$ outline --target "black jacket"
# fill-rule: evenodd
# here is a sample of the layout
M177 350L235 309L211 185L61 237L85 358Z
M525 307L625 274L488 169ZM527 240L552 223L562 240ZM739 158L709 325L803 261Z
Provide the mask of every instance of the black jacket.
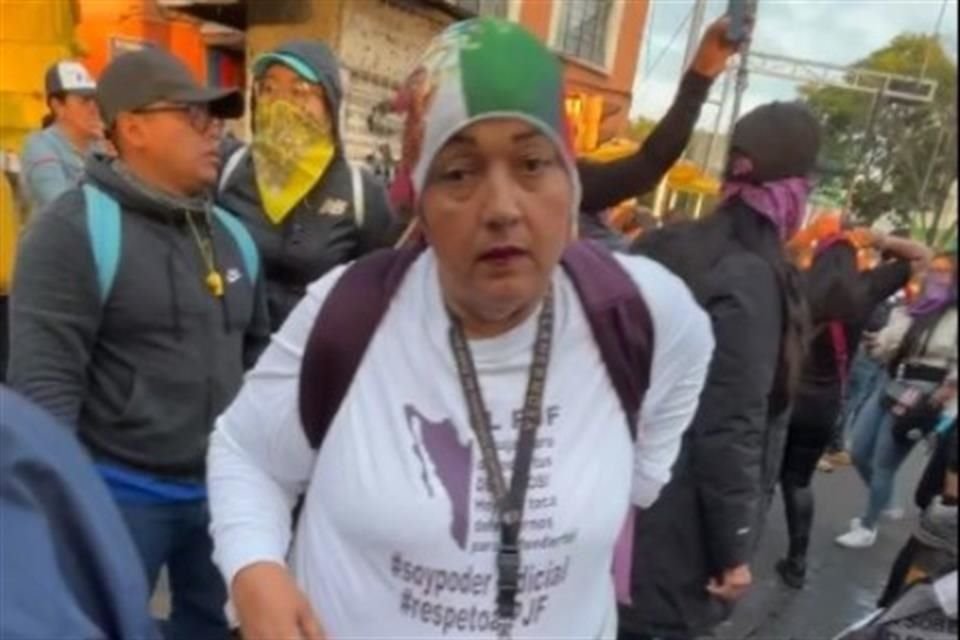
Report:
M251 282L240 248L231 233L207 211L175 209L116 171L112 161L96 155L87 162L87 179L116 200L121 208L120 260L110 295L103 303L86 222L84 193L79 189L68 191L30 221L20 245L11 304L11 339L8 383L65 423L76 427L95 457L166 477L203 481L208 437L215 420L239 390L245 369L251 367L270 337L261 280ZM191 216L198 232L211 238L218 270L224 277L224 297L214 297L205 284L207 269L187 217Z
M729 612L725 606L710 597L705 588L711 577L750 560L764 512L764 496L777 478L785 434L784 405L776 400L778 369L785 319L781 285L771 261L742 244L735 235L714 239L711 255L691 271L678 262L687 259L703 228L698 222L647 234L634 249L664 263L684 279L711 318L717 345L697 412L685 437L670 481L653 507L638 515L635 532L632 596L633 606L621 608L621 627L636 633L685 638L707 632ZM779 253L779 240L771 224L760 240L768 245L768 255ZM745 215L742 202L726 205ZM713 215L730 215L728 210Z
M393 216L382 184L368 172L362 170L364 221L361 226L353 204L362 200L354 193L351 169L339 140L334 158L323 177L280 224L274 224L265 214L255 178L252 158L248 151L221 186L218 201L223 207L239 216L252 235L260 251L267 282L267 295L272 326L276 331L303 296L307 285L318 279L331 269L378 248L390 245L399 235L399 225ZM293 42L277 50L300 58L319 75L327 96L329 113L337 115L342 97L337 60L325 46L317 42Z
M583 188L581 210L585 212L599 212L634 197L639 197L653 190L681 155L686 147L712 84L713 80L694 71L688 71L684 76L671 107L646 139L640 149L633 154L610 162L579 161L578 172Z

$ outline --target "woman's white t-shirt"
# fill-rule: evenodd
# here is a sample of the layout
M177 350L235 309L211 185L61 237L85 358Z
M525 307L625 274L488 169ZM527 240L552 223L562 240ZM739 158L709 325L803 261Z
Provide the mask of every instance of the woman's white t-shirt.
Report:
M258 561L287 562L330 638L495 638L496 552L499 536L496 513L449 344L449 319L440 292L434 255L428 251L411 266L372 342L318 454L306 441L298 411L299 363L316 315L342 269L316 283L275 338L213 435L209 460L209 485L216 561L229 582L242 567ZM513 626L513 638L601 638L615 635L616 610L611 569L614 546L632 504L649 507L669 478L683 432L694 414L714 344L708 319L681 282L652 261L636 257L620 257L623 266L636 282L652 314L655 344L651 379L634 444L574 287L559 268L554 278L556 322L546 386L543 421L537 437L522 529L521 613ZM469 343L506 475L512 470L517 414L523 405L538 314L503 336ZM290 506L305 488L306 499L290 553Z

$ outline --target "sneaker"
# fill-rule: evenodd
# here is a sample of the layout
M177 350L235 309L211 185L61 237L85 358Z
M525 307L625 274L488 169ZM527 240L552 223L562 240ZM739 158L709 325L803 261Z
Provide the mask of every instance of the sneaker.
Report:
M892 507L883 511L881 515L884 518L891 521L899 521L904 519L905 515L905 510L900 507Z
M803 588L805 583L805 562L791 558L787 558L779 561L776 565L776 569L785 585L791 588L799 590Z
M817 470L824 473L829 473L833 472L835 468L833 464L824 456L818 461L817 466Z
M835 542L840 546L851 549L864 549L872 547L875 543L877 538L877 529L868 529L862 526L862 523L859 518L851 522L851 530L847 533L836 538Z

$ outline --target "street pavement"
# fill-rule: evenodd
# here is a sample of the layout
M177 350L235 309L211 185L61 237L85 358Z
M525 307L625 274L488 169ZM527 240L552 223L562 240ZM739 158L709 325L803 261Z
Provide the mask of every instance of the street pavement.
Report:
M861 514L866 501L866 490L852 467L845 467L830 473L818 473L815 482L817 510L810 550L807 587L799 592L782 585L774 569L775 562L785 554L787 542L786 528L781 501L778 495L771 510L765 533L753 567L755 582L753 590L740 604L731 620L716 631L716 637L725 640L827 640L871 612L885 584L892 563L916 521L917 511L913 504L913 492L926 460L925 447L919 445L904 466L898 478L897 503L905 509L906 516L902 520L882 522L877 544L869 550L846 550L834 544L834 537L848 530L850 519Z

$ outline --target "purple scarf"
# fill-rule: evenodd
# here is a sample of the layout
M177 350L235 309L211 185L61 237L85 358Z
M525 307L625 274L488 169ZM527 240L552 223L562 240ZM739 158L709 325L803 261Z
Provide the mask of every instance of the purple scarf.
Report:
M908 310L909 314L913 317L920 317L937 312L954 302L956 298L952 283L938 280L927 280L924 285L923 291L916 301L911 304Z
M812 187L808 178L794 177L758 184L739 181L734 177L723 184L723 203L735 197L739 197L752 208L770 220L776 227L782 240L789 240L799 229L804 217L807 201Z

